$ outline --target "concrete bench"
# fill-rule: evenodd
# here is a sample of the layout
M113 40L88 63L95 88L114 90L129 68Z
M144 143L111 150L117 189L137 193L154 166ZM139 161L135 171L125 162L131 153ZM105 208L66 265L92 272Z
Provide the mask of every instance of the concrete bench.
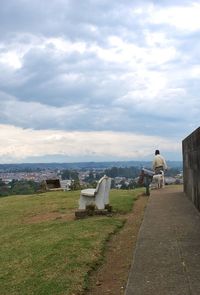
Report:
M100 210L105 209L105 205L108 205L109 203L109 193L111 185L111 178L107 177L108 176L103 176L98 182L96 188L94 189L90 188L82 190L81 191L79 202L79 209L83 209L82 210L86 209L86 206L89 205L93 204L97 207L96 208Z

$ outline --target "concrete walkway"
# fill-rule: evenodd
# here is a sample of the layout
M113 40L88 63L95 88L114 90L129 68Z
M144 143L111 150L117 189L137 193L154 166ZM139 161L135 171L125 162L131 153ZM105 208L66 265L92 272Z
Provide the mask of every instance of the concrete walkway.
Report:
M152 191L147 206L143 222L139 234L136 247L125 295L200 295L200 214L196 209L191 201L187 199L180 186L174 187L166 186L164 189Z

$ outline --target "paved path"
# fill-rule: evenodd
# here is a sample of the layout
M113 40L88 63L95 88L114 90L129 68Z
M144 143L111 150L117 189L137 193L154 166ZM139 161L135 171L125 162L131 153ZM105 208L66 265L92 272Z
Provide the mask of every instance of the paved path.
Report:
M184 194L180 186L174 187L166 186L164 189L152 191L147 206L143 222L139 234L136 247L125 295L200 295L200 214L193 205L193 204Z

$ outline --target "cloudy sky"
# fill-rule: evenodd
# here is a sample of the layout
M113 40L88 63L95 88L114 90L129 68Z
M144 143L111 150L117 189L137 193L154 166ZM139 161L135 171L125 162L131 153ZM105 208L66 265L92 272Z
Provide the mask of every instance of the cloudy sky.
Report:
M168 160L181 160L181 141L199 126L200 96L200 1L168 0L145 1L125 0L1 0L0 21L0 163L25 162L63 162L117 160L137 160L152 159L155 149L159 149Z

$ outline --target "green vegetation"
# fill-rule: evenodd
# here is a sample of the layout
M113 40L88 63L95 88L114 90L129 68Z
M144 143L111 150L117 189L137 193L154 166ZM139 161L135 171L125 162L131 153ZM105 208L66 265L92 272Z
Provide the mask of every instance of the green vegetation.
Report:
M31 180L12 180L9 184L5 184L0 178L0 198L1 196L16 195L22 195L33 194L37 192L39 188L39 184Z
M119 214L113 215L113 217L92 217L82 220L74 220L74 211L77 207L79 196L79 191L73 191L71 192L51 192L40 194L25 196L11 196L0 199L0 276L1 294L8 295L50 294L54 295L59 294L77 294L86 287L88 272L98 264L102 259L103 251L105 243L109 236L123 226L125 219L120 218ZM126 191L118 190L112 190L110 194L111 204L116 212L121 213L125 213L131 210L134 201L139 193L139 190L132 190Z
M65 169L61 171L61 175L62 179L71 179L76 180L80 179L78 177L78 172L74 170L71 170Z
M138 176L140 172L140 169L137 167L111 167L113 168L106 169L102 172L100 173L95 173L95 177L94 174L91 169L88 177L85 178L85 181L89 183L91 183L95 181L95 180L99 180L103 175L106 175L112 178L119 177L134 178Z
M123 214L130 212L132 209L133 203L137 198L137 197L140 193L144 191L143 187L139 189L131 190L111 190L110 195L110 203L115 211L120 213Z
M137 167L124 167L126 168L118 167L113 167L110 169L106 169L105 172L106 175L113 178L115 177L119 177L134 178L138 176L140 172L140 169Z

